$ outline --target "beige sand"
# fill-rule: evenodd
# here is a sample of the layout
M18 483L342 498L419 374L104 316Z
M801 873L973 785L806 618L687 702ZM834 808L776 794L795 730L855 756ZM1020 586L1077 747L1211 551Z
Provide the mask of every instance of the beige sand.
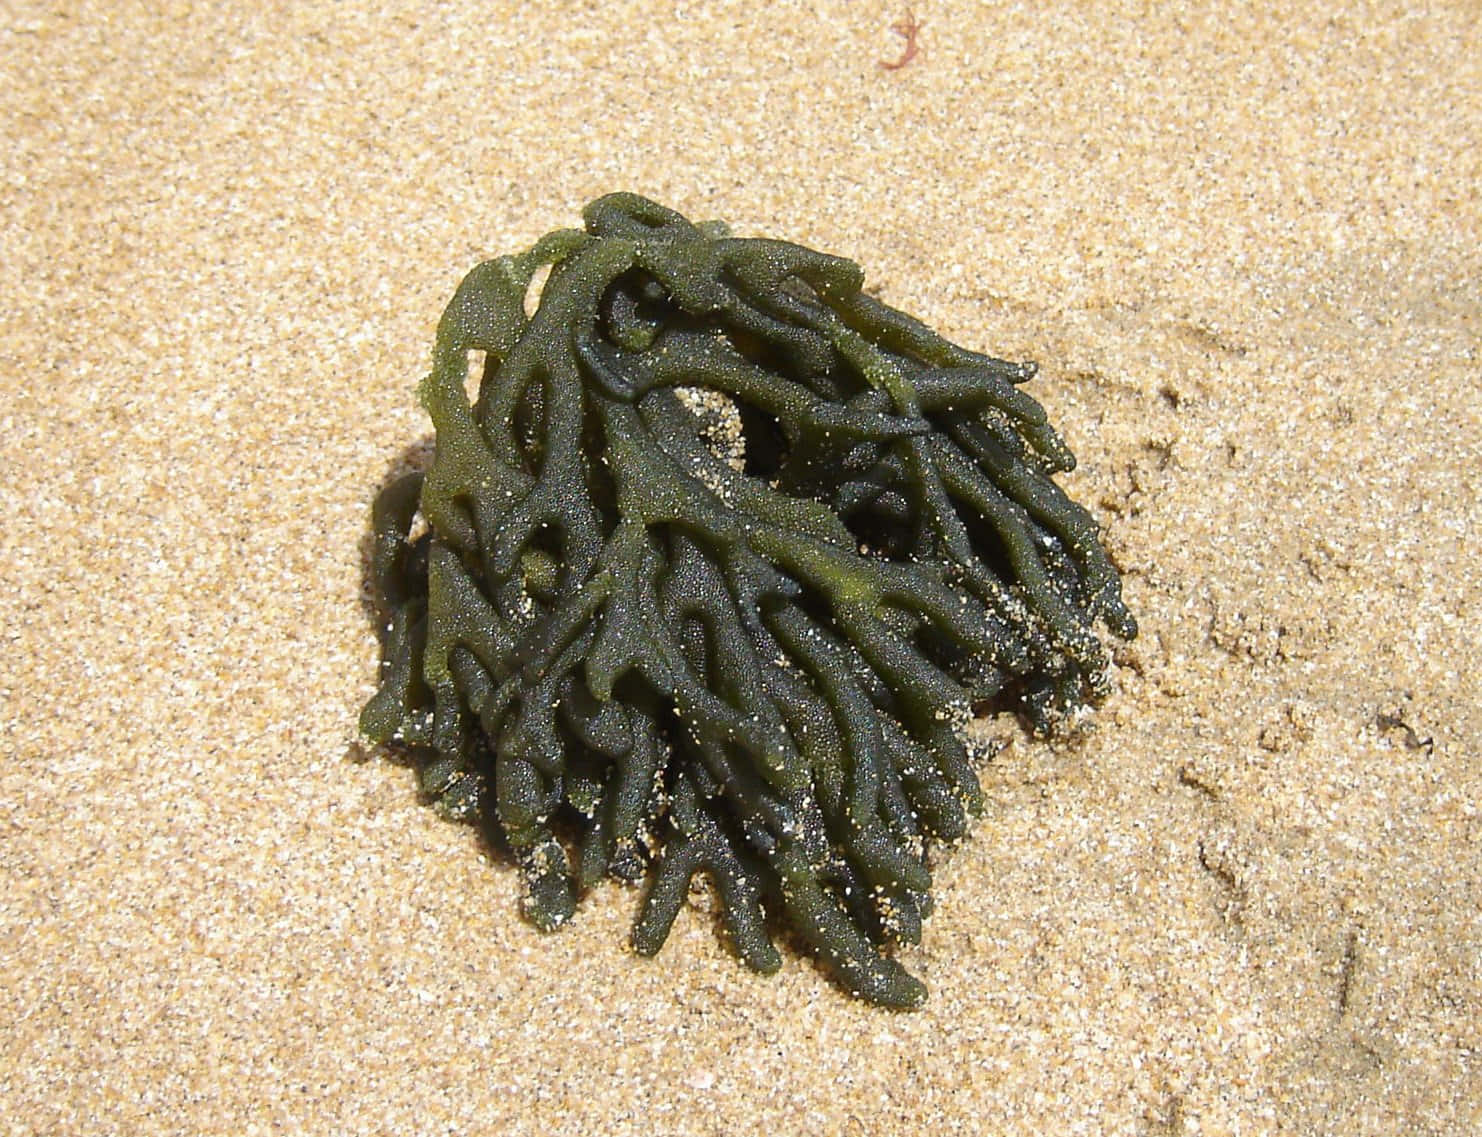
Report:
M864 1L576 5L84 3L10 6L0 38L5 157L0 207L3 723L0 739L0 1123L8 1133L1011 1134L1463 1134L1482 1131L1482 769L1480 765L1482 53L1474 5L1226 9L918 3L920 56L892 72L903 8ZM544 937L516 917L516 874L417 802L411 773L377 755L357 764L354 718L375 677L376 643L362 607L360 549L372 487L428 426L413 399L440 308L467 267L575 220L583 202L618 187L856 258L879 293L972 345L1043 364L1034 387L1081 458L1072 489L1102 517L1143 630L1090 734L1048 746L1004 723L976 836L939 866L939 909L908 961L934 991L924 1012L895 1016L851 1002L795 953L775 979L754 978L724 951L699 900L655 963L621 948L637 897L616 885L596 890L567 931Z

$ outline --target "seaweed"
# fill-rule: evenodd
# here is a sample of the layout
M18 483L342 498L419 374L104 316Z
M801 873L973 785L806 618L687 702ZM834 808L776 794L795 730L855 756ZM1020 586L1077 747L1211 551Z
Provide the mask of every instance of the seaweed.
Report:
M889 954L891 944L918 942L931 905L930 849L963 836L982 803L972 744L964 730L976 708L1019 712L1041 729L1104 693L1109 660L1097 623L1126 638L1136 633L1093 519L1051 480L1075 461L1023 384L1036 369L961 348L864 292L856 264L785 241L733 237L722 223L696 224L635 194L611 194L586 207L583 229L552 232L524 253L478 264L460 284L439 325L432 369L419 391L437 433L430 467L387 484L374 505L373 586L385 616L381 684L360 717L363 735L415 755L423 791L450 817L480 819L505 842L524 875L526 916L544 930L566 922L582 892L606 877L649 882L631 941L646 956L661 948L697 874L713 881L728 938L749 968L776 971L778 925L794 929L849 992L882 1006L919 1006L926 988ZM466 387L483 352L476 398ZM530 311L533 280L549 270Z

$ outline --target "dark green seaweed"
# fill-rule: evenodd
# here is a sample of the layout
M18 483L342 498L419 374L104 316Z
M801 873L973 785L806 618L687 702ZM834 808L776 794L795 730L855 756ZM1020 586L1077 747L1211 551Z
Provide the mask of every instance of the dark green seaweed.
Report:
M483 819L505 840L525 875L527 916L547 930L569 919L579 893L606 877L650 881L632 939L641 954L659 951L697 873L712 879L733 947L753 970L777 970L776 924L793 927L849 992L883 1006L918 1006L926 988L887 953L891 943L917 942L930 905L929 846L963 836L981 801L966 725L975 707L1019 711L1040 728L1103 693L1108 661L1096 622L1125 638L1136 633L1093 519L1051 480L1074 461L1037 403L1018 388L1036 369L965 350L863 292L856 264L782 241L736 238L634 195L610 194L585 209L585 229L553 232L524 254L481 263L462 282L443 317L421 398L437 429L431 468L388 485L375 504L374 588L386 617L381 685L360 718L368 739L412 748L425 792L450 816ZM472 353L484 353L482 379L472 404L465 387ZM525 306L536 273L550 267L532 315Z

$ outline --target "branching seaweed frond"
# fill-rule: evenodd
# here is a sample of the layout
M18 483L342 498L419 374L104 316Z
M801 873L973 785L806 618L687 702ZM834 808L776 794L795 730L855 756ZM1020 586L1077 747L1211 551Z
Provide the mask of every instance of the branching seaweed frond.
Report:
M749 967L769 973L779 966L768 913L780 913L852 993L890 1007L919 1005L925 988L882 948L917 939L930 906L929 844L962 836L981 799L963 728L975 705L1020 710L1040 725L1102 693L1108 661L1097 623L1124 637L1136 633L1092 518L1052 481L1074 460L1022 384L1035 368L965 350L861 291L862 273L852 262L779 241L736 238L633 195L615 194L587 207L584 230L552 233L525 254L488 261L467 275L443 317L421 398L437 429L432 467L386 487L375 508L374 586L388 616L381 687L361 716L365 735L422 752L421 784L449 815L491 820L523 869L528 917L545 929L569 919L579 892L607 876L651 880L632 940L642 954L659 951L697 873L715 882L728 935ZM471 402L464 384L472 352L484 354L483 381ZM549 267L536 309L525 312L532 279Z

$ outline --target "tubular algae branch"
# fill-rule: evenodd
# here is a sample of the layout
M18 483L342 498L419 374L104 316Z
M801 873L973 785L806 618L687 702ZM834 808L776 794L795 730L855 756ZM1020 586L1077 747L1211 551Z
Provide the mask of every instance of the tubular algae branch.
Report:
M364 735L416 753L423 790L451 817L481 819L505 840L524 873L526 915L547 930L569 919L579 894L606 877L649 882L631 941L646 956L661 948L697 873L713 880L730 940L748 967L775 972L777 926L794 928L849 992L880 1005L916 1007L926 989L888 954L891 944L918 941L931 905L930 845L962 837L981 800L965 727L975 706L1021 712L1041 727L1103 693L1108 660L1096 623L1125 638L1136 634L1093 520L1051 480L1074 461L1037 403L1018 388L1035 369L968 351L864 293L856 264L783 241L733 238L720 223L697 224L637 195L612 194L585 209L585 229L552 232L526 253L481 263L463 280L443 317L421 398L437 429L431 468L387 485L374 506L374 586L387 617L381 685L361 715ZM465 387L472 352L484 352L482 380L471 403ZM532 279L550 268L533 314L525 310Z

